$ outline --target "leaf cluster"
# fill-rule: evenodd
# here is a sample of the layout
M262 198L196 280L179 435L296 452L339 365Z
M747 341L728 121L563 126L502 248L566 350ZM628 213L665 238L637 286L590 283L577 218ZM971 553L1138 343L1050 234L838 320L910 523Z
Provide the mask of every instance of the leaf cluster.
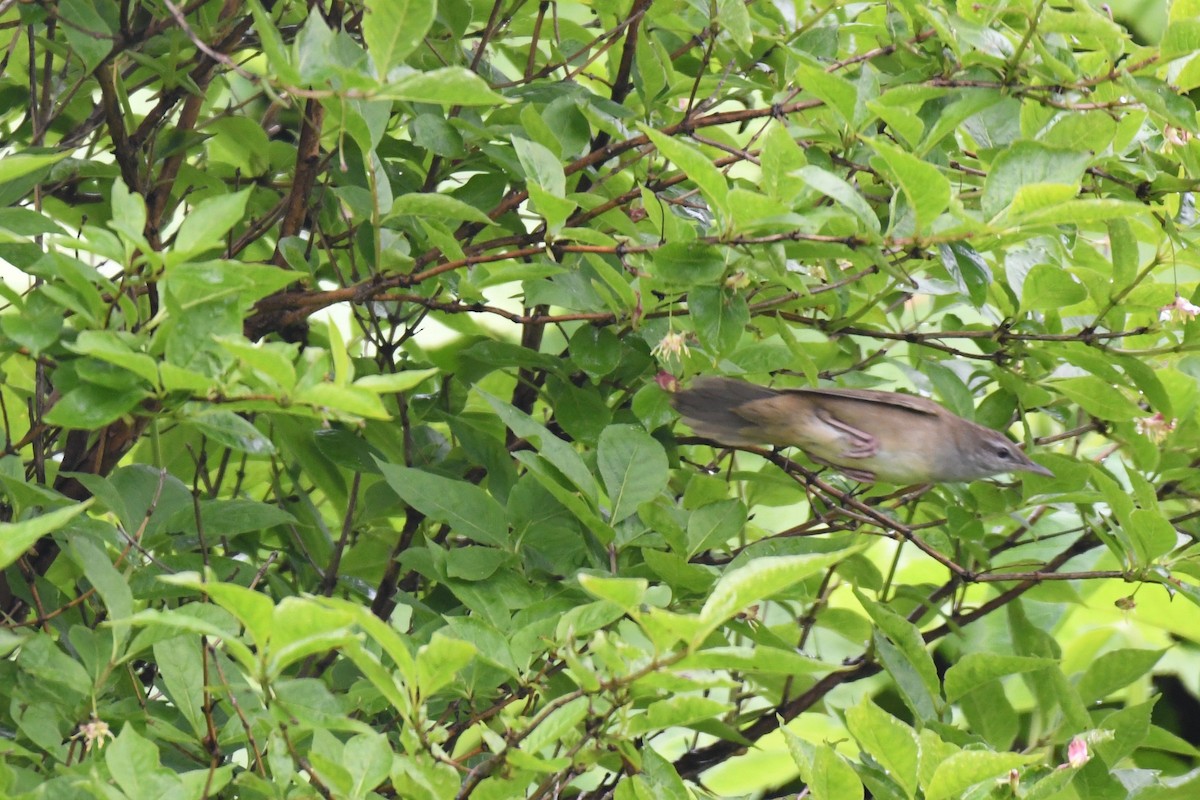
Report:
M1187 798L1200 786L1195 677L1200 651L1198 280L1194 198L1199 169L1200 3L1174 0L1159 43L1137 44L1120 21L1080 0L799 4L676 0L397 0L0 3L0 297L0 612L0 795L11 797L463 798L552 797L674 798L806 791L812 798ZM717 448L677 427L669 393L701 373L786 386L830 384L912 391L1022 440L1056 476L929 487L858 486L787 450Z

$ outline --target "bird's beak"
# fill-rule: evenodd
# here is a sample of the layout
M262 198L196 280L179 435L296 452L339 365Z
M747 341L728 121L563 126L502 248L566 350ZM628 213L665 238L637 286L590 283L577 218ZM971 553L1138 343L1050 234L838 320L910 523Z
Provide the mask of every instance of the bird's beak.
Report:
M1028 459L1026 464L1020 468L1020 471L1028 472L1052 478L1056 476L1052 471L1045 467L1035 463Z

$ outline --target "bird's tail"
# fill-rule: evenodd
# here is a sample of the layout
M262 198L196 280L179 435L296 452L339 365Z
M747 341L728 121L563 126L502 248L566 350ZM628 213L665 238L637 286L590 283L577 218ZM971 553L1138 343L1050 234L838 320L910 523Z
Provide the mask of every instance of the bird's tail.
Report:
M779 393L775 390L743 381L720 377L699 378L690 388L674 394L671 403L697 435L730 446L744 446L764 443L761 433L756 436L756 426L736 412L737 408L749 402L771 398Z

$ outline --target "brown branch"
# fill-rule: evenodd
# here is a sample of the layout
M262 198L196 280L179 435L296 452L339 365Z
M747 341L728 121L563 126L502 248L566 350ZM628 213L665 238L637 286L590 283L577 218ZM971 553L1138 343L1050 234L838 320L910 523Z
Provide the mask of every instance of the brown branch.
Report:
M404 525L390 554L371 605L371 612L381 619L388 620L395 607L394 598L400 582L400 556L410 547L418 529L426 516L410 507L406 513Z
M317 100L311 99L305 102L292 187L288 195L284 215L280 225L279 239L297 235L302 229L321 160L320 153L320 144L325 113L323 104ZM276 266L285 267L286 262L277 246L273 259Z
M139 193L143 191L142 181L139 172L139 162L137 149L131 142L126 129L119 96L116 88L114 72L110 64L104 64L97 69L96 76L101 91L101 103L110 136L113 142L113 155L121 171L122 177L130 192Z

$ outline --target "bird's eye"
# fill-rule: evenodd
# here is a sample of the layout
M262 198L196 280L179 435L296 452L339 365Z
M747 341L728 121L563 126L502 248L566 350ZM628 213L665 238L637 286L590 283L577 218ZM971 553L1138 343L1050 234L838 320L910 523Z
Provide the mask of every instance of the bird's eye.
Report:
M1001 447L996 450L996 454L1000 459L1007 460L1012 458L1012 453L1006 448Z

